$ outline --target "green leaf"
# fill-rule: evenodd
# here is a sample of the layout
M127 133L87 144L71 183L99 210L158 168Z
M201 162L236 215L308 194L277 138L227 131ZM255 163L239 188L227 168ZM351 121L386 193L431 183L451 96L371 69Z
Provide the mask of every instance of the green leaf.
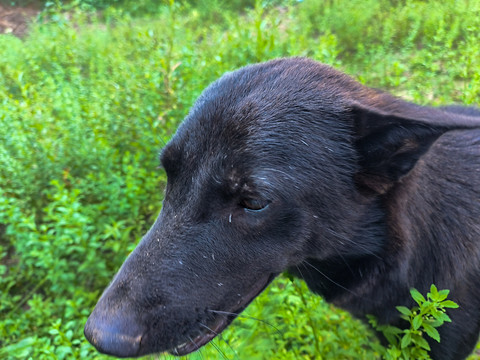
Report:
M436 321L435 322L431 324L435 327L437 327L441 325L445 322L451 322L451 320L447 314L443 312L438 312L438 311L432 314L432 315ZM435 324L439 323L438 324L438 325Z
M398 342L398 341L397 337L393 334L386 332L383 333L383 334L387 340L389 344L394 345L392 346L397 346Z
M443 290L439 290L438 292L441 296L446 295L447 295L447 297L450 292L450 290L448 289L441 289Z
M422 314L428 314L435 310L435 306L431 301L425 300L420 306L420 310Z
M414 340L414 342L415 344L428 351L432 350L431 349L428 343L424 338L420 337Z
M388 357L386 358L390 359L395 360L400 358L401 354L401 350L397 348L389 348L387 352Z
M446 300L441 303L441 306L447 308L458 308L459 306L458 304L450 300Z
M423 328L428 335L432 338L438 342L440 342L440 336L438 332L434 327L427 323L423 323Z
M387 333L397 335L403 333L403 330L398 328L398 327L388 325L384 325L383 328L383 333Z
M374 328L376 328L378 324L378 321L376 317L372 315L367 314L366 316L370 325Z
M447 298L450 291L451 290L445 289L440 291L439 292L439 299L437 300L441 301L445 300Z
M414 330L418 330L422 324L423 323L423 319L421 315L419 314L415 316L412 322L413 328Z
M404 306L397 306L396 308L398 311L404 315L409 316L412 314L411 310Z
M422 294L417 290L412 288L410 291L412 298L420 305L422 305L426 300Z
M410 345L412 338L411 339L411 334L412 333L408 332L402 337L401 344L401 348L403 349L407 347Z

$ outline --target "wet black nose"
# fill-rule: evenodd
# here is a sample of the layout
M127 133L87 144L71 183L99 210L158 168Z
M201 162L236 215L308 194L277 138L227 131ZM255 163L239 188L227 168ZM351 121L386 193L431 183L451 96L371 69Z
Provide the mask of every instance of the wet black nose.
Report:
M113 355L119 357L131 357L138 356L140 350L140 346L144 329L139 325L125 313L115 314L103 313L96 308L88 319L84 329L84 334L87 339L98 351L109 355Z

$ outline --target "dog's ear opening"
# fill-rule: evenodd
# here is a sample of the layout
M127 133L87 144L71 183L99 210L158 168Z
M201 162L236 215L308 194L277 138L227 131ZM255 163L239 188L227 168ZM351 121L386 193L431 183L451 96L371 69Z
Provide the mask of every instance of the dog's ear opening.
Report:
M358 153L360 169L355 176L355 180L360 190L367 193L382 194L386 192L413 168L421 156L426 153L432 144L446 131L457 128L470 128L480 126L480 121L467 116L457 115L440 109L423 107L401 101L385 94L376 100L383 100L374 105L356 102L352 106L355 130L355 145Z

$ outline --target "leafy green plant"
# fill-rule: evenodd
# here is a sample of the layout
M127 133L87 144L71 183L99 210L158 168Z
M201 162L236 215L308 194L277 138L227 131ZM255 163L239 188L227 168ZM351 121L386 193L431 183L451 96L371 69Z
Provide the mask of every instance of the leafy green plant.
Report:
M401 329L395 326L378 324L377 319L373 316L368 316L369 321L373 328L382 333L387 340L389 344L388 348L377 347L381 352L384 359L389 360L430 359L429 353L430 347L427 341L424 337L424 333L436 341L440 342L440 335L437 329L446 322L451 322L450 318L446 313L446 309L453 308L458 308L457 304L450 300L446 300L450 290L444 290L438 291L435 285L431 285L430 291L426 298L419 292L415 289L410 289L411 296L418 305L410 309L404 306L398 306L397 309L401 314L401 318L408 322L409 326L405 329Z

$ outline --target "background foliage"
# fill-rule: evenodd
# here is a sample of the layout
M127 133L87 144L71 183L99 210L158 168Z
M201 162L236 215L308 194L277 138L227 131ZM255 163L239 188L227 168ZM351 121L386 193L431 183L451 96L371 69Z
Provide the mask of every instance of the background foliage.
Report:
M247 64L283 56L308 56L337 67L368 85L390 91L409 100L426 104L480 104L480 2L468 0L381 0L229 1L78 0L67 3L58 0L41 2L44 10L26 38L19 39L7 34L0 37L0 359L103 359L83 337L83 326L100 293L159 212L166 178L157 167L157 155L203 88L223 73ZM364 325L309 293L303 283L283 276L267 289L224 334L190 359L373 359L379 357L370 345L374 340ZM32 1L11 1L22 6Z

